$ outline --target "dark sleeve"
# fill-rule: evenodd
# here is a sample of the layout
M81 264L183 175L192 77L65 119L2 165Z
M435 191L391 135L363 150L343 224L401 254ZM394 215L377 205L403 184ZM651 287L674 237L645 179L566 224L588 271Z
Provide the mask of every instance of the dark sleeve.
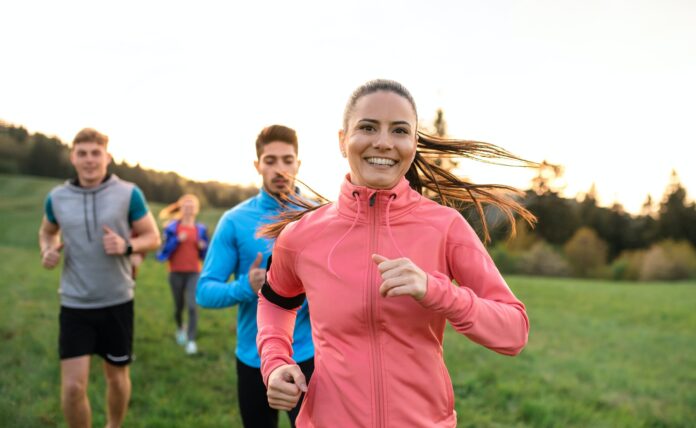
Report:
M148 213L149 209L146 202L144 195L140 189L136 186L134 186L132 193L129 207L128 220L131 223L138 220L142 218Z
M46 217L48 221L54 224L58 224L58 223L55 217L52 206L52 202L50 194L46 197L46 199L44 205L44 209Z

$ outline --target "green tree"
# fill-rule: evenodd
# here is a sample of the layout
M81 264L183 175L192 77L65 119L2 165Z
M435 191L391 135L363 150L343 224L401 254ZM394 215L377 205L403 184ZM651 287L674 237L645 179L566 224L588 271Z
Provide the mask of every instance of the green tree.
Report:
M22 172L34 175L50 177L67 178L72 175L72 167L69 160L69 149L56 138L50 138L40 133L37 133L31 136L31 147L23 165Z
M673 170L670 181L660 206L658 221L658 231L660 238L678 240L687 239L692 245L696 245L696 207L693 202L687 202L687 193L680 180L676 171Z
M525 200L526 206L531 212L537 216L538 222L535 228L535 233L548 242L555 245L561 245L569 239L581 225L581 219L574 200L563 198L556 192L549 190L542 194L529 190Z

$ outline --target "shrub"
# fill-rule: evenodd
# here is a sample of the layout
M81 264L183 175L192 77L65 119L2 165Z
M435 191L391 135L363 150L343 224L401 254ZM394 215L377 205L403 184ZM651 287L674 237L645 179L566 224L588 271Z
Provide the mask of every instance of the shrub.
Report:
M572 267L574 274L582 277L597 276L606 264L608 251L608 247L605 241L598 237L597 233L593 229L586 227L582 227L576 231L572 238L564 245L564 251L566 258Z
M513 253L520 253L529 250L539 239L536 234L532 232L527 222L519 218L516 222L516 236L511 238L504 244L507 250Z
M567 276L570 272L570 267L568 263L556 250L543 240L540 240L532 246L530 250L522 254L519 258L518 267L520 273L533 275L556 276Z
M673 280L684 279L696 276L696 252L688 242L684 241L677 242L668 240L654 245L648 250L644 258L638 279L645 281L654 280Z
M641 270L647 250L626 250L621 253L612 263L610 268L611 272L611 278L618 280L622 280L635 281L639 280Z
M640 270L639 279L643 281L658 280L667 280L676 279L676 273L675 271L676 265L673 260L670 260L664 249L658 245L654 245L648 250L644 259L644 263Z
M679 274L683 274L683 278L692 278L696 277L696 250L689 241L679 241L667 240L660 243L669 257L676 262L676 267Z
M499 271L504 274L512 274L519 273L520 256L517 254L511 251L503 244L499 244L489 249L490 255Z

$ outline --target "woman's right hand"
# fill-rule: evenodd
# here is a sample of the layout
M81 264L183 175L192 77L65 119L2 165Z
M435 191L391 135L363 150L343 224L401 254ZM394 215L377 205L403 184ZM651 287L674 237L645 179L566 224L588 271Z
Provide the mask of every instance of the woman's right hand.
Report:
M272 371L268 379L267 397L270 407L279 410L284 410L288 411L294 408L297 404L302 393L307 391L306 380L304 375L298 365L293 364L291 365L283 365L278 367Z

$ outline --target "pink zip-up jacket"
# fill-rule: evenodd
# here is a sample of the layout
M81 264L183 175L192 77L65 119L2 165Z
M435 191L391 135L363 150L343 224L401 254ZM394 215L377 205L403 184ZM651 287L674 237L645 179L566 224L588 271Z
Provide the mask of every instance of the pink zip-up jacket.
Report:
M287 226L276 241L266 284L259 300L257 342L261 356L263 380L267 383L270 372L283 364L293 364L291 343L296 311L305 292L308 300L315 351L315 369L297 420L297 427L456 427L452 384L443 359L443 335L446 321L471 340L497 352L508 355L517 355L527 343L529 324L524 305L513 295L474 231L457 211L437 204L411 189L404 178L391 190L377 190L353 185L346 176L338 201L320 208ZM378 292L383 279L370 256L376 253L391 259L406 257L427 273L427 291L421 302L410 296L382 297Z

